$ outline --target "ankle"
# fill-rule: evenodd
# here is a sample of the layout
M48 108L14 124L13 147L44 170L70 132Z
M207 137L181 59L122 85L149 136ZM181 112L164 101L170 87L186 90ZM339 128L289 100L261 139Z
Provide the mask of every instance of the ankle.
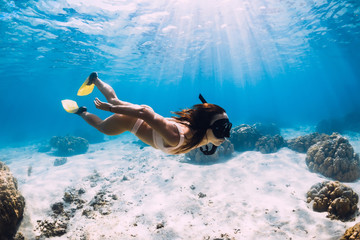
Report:
M78 115L81 116L87 112L87 108L84 106L80 107L79 108L77 111L77 112L74 113Z
M89 75L88 80L89 78L89 83L87 84L91 85L89 84L94 84L99 81L96 80L98 80L98 76L97 72L93 72Z
M93 79L93 85L94 83L97 87L97 83L98 85L99 81L102 81L97 77Z

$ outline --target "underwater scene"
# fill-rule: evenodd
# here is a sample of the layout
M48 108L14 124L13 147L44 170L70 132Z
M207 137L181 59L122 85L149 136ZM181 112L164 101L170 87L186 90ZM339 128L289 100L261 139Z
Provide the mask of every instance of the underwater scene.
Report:
M0 0L0 97L2 113L0 124L0 240L21 239L121 240L136 239L172 240L315 239L360 239L360 214L359 205L360 181L360 1L354 0L207 0L29 0Z

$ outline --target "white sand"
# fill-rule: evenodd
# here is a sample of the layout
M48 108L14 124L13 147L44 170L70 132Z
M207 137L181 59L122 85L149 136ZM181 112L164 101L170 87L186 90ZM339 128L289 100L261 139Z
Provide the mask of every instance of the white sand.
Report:
M29 239L34 238L34 228L39 220L43 220L51 214L50 205L56 202L62 201L65 189L71 187L77 189L82 188L86 191L81 198L87 201L84 208L89 208L86 204L101 190L106 191L108 196L115 194L118 198L110 201L108 208L112 213L103 216L95 210L93 219L82 216L82 210L77 210L68 227L68 233L54 239L87 239L202 239L219 237L225 233L236 239L337 239L345 232L346 228L353 226L356 222L343 222L326 218L326 213L315 213L306 202L306 193L312 185L325 180L322 176L309 172L305 162L305 154L296 153L286 148L274 154L262 154L258 152L235 153L232 158L216 164L208 165L198 165L185 162L184 156L170 156L149 147L142 148L130 142L136 139L130 135L125 135L118 139L90 146L88 153L70 157L65 165L54 167L53 162L57 157L37 152L37 146L0 150L3 161L8 164L19 183L19 187L26 200L26 214L20 230ZM346 184L360 194L359 182ZM88 176L94 176L94 170L100 175L92 180ZM163 223L164 228L156 229L158 223ZM32 165L32 173L28 176L28 167ZM207 196L202 198L197 195L201 192ZM355 137L355 144L359 144L358 138Z

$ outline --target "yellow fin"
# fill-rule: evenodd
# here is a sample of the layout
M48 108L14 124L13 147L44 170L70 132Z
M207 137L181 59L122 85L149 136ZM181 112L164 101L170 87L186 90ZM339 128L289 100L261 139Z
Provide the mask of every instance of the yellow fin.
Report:
M79 108L76 102L75 101L66 99L67 100L62 100L61 102L64 109L69 113L76 113Z
M86 84L89 82L89 78L87 78L83 84L81 86L78 91L77 95L80 96L84 96L90 94L93 90L95 85L94 84L88 85Z

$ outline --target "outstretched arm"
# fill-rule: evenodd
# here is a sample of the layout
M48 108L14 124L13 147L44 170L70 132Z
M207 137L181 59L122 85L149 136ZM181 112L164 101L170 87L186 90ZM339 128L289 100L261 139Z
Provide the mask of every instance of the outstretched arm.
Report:
M98 98L95 98L94 103L96 107L97 108L102 110L107 111L114 113L122 114L137 118L142 118L141 115L142 108L144 108L143 106L134 104L117 105L110 103L100 101Z
M122 114L136 118L142 119L147 123L165 139L169 144L173 145L177 145L179 138L179 133L177 128L174 124L174 122L170 121L158 114L154 112L152 108L144 105L131 104L123 105L114 105L110 103L102 102L97 97L94 101L96 107L99 109L112 112L113 113Z

